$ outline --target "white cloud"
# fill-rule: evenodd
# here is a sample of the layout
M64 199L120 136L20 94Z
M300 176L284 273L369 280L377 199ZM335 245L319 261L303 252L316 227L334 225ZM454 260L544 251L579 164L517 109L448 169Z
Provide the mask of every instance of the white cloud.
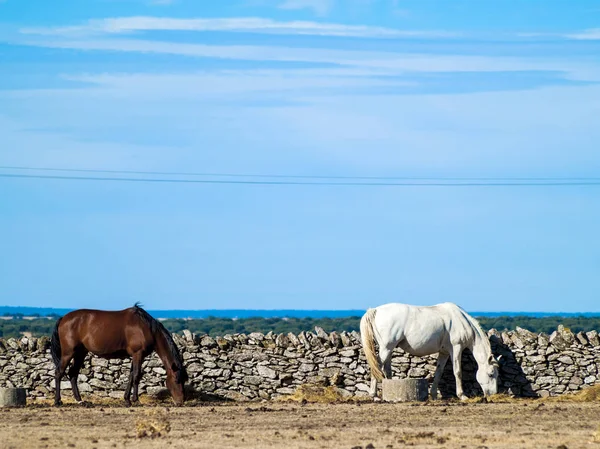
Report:
M402 30L389 28L305 21L291 21L285 22L262 18L216 18L206 19L202 18L190 19L165 18L138 16L134 17L109 18L89 21L83 25L62 27L38 28L24 28L19 31L24 34L31 34L65 36L78 36L94 34L112 34L129 33L139 31L208 31L249 32L267 34L312 35L372 38L440 38L457 36L456 34L442 31L420 31Z
M127 39L69 40L59 40L41 39L21 42L19 44L53 48L169 54L205 58L218 58L251 61L284 61L337 64L341 66L373 70L378 70L380 74L401 75L406 72L436 72L441 73L539 71L563 72L565 77L572 80L582 80L595 81L600 80L600 65L585 61L533 58L505 57L400 53L377 51L341 50L318 48L298 48L267 46L222 46Z
M600 40L600 28L596 28L594 29L590 29L586 30L576 33L566 35L565 37L569 39L580 40Z
M334 6L334 0L286 0L278 6L282 9L310 9L314 11L317 15L322 16L327 15Z

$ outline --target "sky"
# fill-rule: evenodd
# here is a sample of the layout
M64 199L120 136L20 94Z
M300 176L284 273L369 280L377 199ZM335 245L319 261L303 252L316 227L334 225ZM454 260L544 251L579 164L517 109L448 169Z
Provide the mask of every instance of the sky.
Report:
M140 300L149 309L362 309L390 302L426 305L452 301L471 311L600 312L600 185L474 186L325 185L143 182L15 177L6 175L242 180L310 180L325 178L196 177L174 173L297 176L400 178L600 178L600 2L593 0L222 0L0 0L0 285L0 305L122 309ZM34 170L30 168L154 172L168 173L155 175Z

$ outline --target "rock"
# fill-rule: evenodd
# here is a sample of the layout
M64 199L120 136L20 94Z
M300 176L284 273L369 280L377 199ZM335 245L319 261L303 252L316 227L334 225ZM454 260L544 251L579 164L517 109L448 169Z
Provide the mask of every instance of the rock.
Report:
M211 348L217 346L217 345L214 339L211 337L207 335L203 337L202 337L200 341L200 345L203 347Z
M356 354L356 350L354 349L345 349L338 352L341 357L350 358L354 357Z
M184 331L183 329L183 335L186 341L192 343L194 342L194 339L192 334L190 330L185 329Z
M314 371L315 367L315 365L313 364L304 363L300 365L299 370L299 371L304 372L310 372Z
M549 342L559 350L565 350L573 344L575 337L573 333L562 325L559 325L557 331L553 332L550 337Z
M572 358L568 356L560 356L559 358L558 356L558 361L565 364L572 365L574 363Z
M303 331L298 334L298 339L301 345L303 345L306 349L310 349L310 342L308 341L307 334Z
M426 371L424 369L420 368L411 368L408 373L408 376L412 378L418 378L423 377L426 375Z
M342 346L342 341L339 335L334 331L330 333L329 338L330 343L335 347L338 348Z
M288 336L284 334L278 334L275 341L277 347L286 348L291 344L290 340Z
M289 339L291 344L296 347L300 345L301 344L297 336L291 332L287 334L288 339Z
M340 333L340 337L342 341L342 343L344 347L351 346L352 344L352 342L347 332L344 331Z
M265 338L263 334L258 332L253 332L248 335L249 340L255 340L253 341L259 342L263 341Z
M280 394L287 395L291 395L295 393L295 389L294 388L284 387L280 387L282 388L277 388L275 391Z
M596 330L591 330L593 331L586 332L586 337L589 342L592 346L596 347L600 346L600 339Z
M244 383L251 385L260 385L263 381L263 379L259 376L245 376L244 379Z
M274 370L266 366L258 366L257 370L260 376L265 377L263 378L276 379L277 377L277 372Z
M579 343L584 346L588 345L588 341L584 332L579 332L576 334L576 338Z
M101 367L105 368L109 366L109 361L106 359L95 357L91 359L91 366L94 367Z
M324 341L328 341L329 340L329 336L324 330L324 329L318 326L315 326L315 331L318 338Z

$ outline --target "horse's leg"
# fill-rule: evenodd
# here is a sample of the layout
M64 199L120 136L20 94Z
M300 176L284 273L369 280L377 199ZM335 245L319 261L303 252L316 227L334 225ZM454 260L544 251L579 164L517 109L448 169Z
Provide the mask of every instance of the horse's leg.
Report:
M431 398L433 400L437 399L438 387L444 368L450 356L448 353L444 353L440 352L438 356L436 369L430 392Z
M74 397L77 402L81 403L82 401L78 387L77 382L78 377L80 370L83 365L85 358L87 354L87 350L83 348L76 351L73 359L73 363L70 369L68 374L71 384Z
M139 402L138 391L138 387L141 380L142 374L142 369L143 355L141 351L134 354L132 358L133 386L133 398L132 396L133 403Z
M385 354L385 358L382 358L383 362L382 363L382 369L387 379L391 379L392 377L392 372L391 361L393 353L393 350L391 350Z
M371 382L370 386L369 393L371 397L375 398L377 394L377 380L372 374L371 377Z
M382 370L384 374L385 378L391 378L391 359L393 352L393 348L391 349L384 347L380 347L379 352L379 358Z
M385 378L391 378L392 374L391 367L391 358L393 351L386 348L380 348L378 358L379 362ZM377 380L372 374L371 379L371 383L369 391L370 396L374 398L377 396Z
M133 358L132 358L129 377L124 396L124 399L127 406L131 406L131 400L130 400L134 374L133 368L134 364L133 362Z
M57 406L62 404L61 398L61 394L60 385L61 379L65 372L70 362L73 357L73 351L65 352L63 347L63 354L61 354L61 358L59 366L55 369L55 398L54 405Z
M452 355L453 369L455 377L456 383L456 394L459 399L464 400L468 398L464 395L462 383L462 372L461 363L463 347L459 345L454 345L453 348Z

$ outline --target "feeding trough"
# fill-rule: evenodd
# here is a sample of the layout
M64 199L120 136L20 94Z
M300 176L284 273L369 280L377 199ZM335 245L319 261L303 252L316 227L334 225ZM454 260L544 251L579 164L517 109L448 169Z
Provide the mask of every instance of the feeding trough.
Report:
M26 405L26 398L27 394L25 388L0 388L0 407L17 407Z
M425 379L383 379L382 386L382 397L383 401L392 402L405 402L426 401L428 397L428 381Z

